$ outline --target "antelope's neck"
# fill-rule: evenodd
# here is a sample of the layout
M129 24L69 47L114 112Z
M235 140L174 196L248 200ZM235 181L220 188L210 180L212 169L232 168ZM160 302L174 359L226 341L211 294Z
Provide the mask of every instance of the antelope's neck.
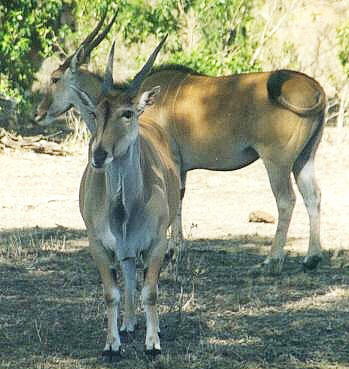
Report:
M137 139L129 148L126 154L121 158L116 159L111 162L106 172L107 195L112 205L118 207L122 206L123 210L123 223L127 223L134 212L144 203L144 185L142 169L141 167L139 139Z

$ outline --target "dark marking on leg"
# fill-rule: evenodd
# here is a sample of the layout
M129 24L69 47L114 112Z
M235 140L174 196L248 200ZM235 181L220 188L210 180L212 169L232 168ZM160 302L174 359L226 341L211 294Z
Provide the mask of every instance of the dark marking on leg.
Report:
M157 299L157 294L156 290L154 291L150 290L152 291L150 292L149 293L146 297L145 301L143 301L144 304L149 305L156 305Z
M111 271L112 276L115 283L116 284L117 284L117 280L118 280L117 276L117 272L116 269L112 268Z
M163 265L167 266L168 263L172 262L174 257L175 251L174 249L171 249L167 251L164 257Z

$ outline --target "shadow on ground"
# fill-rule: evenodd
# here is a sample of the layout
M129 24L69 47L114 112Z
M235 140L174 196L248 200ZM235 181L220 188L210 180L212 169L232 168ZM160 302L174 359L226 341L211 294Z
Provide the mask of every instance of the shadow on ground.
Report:
M301 257L289 255L283 274L276 277L252 274L251 269L263 260L270 247L270 240L254 236L237 236L230 239L218 240L194 240L186 241L178 264L161 272L159 306L161 323L163 355L153 363L144 354L145 323L141 307L138 312L140 324L134 339L124 346L124 359L114 366L120 368L302 368L331 368L349 365L349 270L322 264L316 272L302 273L300 266ZM1 234L0 247L0 269L1 291L0 314L0 368L102 368L111 366L99 361L99 353L104 345L106 321L101 284L96 269L88 252L85 232L60 227L51 229L36 228L20 230L11 230Z

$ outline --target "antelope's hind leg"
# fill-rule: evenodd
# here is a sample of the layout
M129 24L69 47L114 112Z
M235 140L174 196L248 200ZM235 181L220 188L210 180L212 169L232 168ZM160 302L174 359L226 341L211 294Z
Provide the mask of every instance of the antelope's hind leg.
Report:
M159 334L159 321L157 309L158 285L158 281L161 265L163 260L167 245L166 239L164 238L159 241L155 247L151 249L146 257L145 270L145 276L144 285L142 291L142 300L146 316L146 332L145 347L146 353L154 357L155 356L161 353L161 350Z
M291 171L287 165L283 167L270 162L265 162L265 164L274 196L277 204L278 212L278 221L277 228L269 255L263 264L266 273L271 274L279 274L282 270L285 257L284 248L287 239L287 235L296 199L292 186L290 175Z
M129 258L122 261L121 264L124 279L125 283L125 312L123 322L120 329L120 334L121 338L125 343L131 337L133 336L135 329L137 325L137 321L135 312L136 296L136 283L137 285L136 276L136 262L134 258Z
M108 324L107 329L107 337L105 346L101 356L108 361L118 360L120 357L120 348L121 344L118 329L118 323L120 300L120 293L117 286L116 273L112 256L103 246L101 242L92 238L89 238L90 244L90 251L98 269L103 283L105 303L106 303Z
M321 192L318 186L315 178L313 157L311 157L305 164L297 160L294 166L293 171L297 185L302 196L309 218L309 224L310 228L308 252L303 262L303 267L306 269L311 270L315 269L320 261L322 260L323 256L320 240L320 216Z

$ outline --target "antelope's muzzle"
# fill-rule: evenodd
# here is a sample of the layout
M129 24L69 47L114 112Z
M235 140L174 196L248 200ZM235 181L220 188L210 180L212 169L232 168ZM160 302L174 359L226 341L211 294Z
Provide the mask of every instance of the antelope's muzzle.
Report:
M104 165L108 154L107 153L103 148L99 147L98 147L93 151L92 156L92 166L95 168L102 168Z
M46 111L41 111L37 110L34 115L34 120L37 124L42 125L43 125L43 123L46 117L47 113Z

